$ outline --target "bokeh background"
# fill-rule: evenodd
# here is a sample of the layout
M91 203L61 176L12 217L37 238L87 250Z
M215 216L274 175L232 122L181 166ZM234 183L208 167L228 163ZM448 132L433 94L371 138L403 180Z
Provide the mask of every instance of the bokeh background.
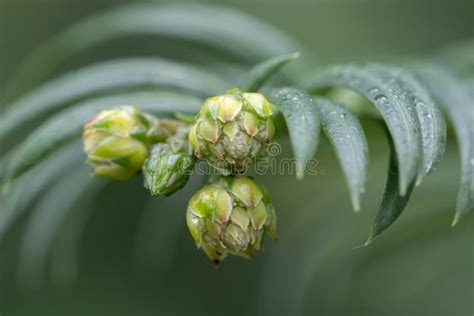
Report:
M184 190L168 199L150 198L145 190L137 190L141 185L140 178L124 183L89 182L87 166L71 166L63 171L66 176L58 183L51 183L27 209L41 209L43 198L78 190L85 184L97 186L97 192L82 195L61 224L61 232L47 249L40 243L26 243L36 252L50 254L43 261L29 262L22 257L27 225L44 221L40 211L25 216L0 244L0 315L310 315L474 315L474 216L468 217L453 229L451 225L459 179L459 159L453 135L449 135L449 145L443 162L415 193L403 215L390 230L369 247L352 249L365 241L381 192L388 160L388 147L380 128L372 122L364 121L370 149L370 174L361 214L354 214L351 208L344 179L330 146L324 140L317 152L320 174L299 181L288 175L258 177L272 193L279 220L280 241L266 242L264 251L252 261L228 257L217 270L196 248L186 230L184 218L187 199L203 182L196 176ZM386 60L429 55L457 42L474 37L474 1L448 0L352 0L277 0L218 1L242 10L278 26L304 45L322 64L358 60ZM84 17L130 1L0 0L0 93L23 60L37 47L50 37ZM172 58L173 50L162 49L158 42L141 42L126 41L102 49L81 63L112 56L131 55L138 51ZM286 137L282 137L286 156L291 155ZM77 174L85 175L80 182Z

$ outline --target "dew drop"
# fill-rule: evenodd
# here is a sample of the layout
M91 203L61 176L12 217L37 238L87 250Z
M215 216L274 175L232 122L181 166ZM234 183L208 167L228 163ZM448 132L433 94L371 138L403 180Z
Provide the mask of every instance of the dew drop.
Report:
M387 96L383 95L384 94L380 94L376 96L375 96L374 100L379 103L383 103L387 101L388 100Z
M367 91L368 94L377 94L379 93L379 89L376 87L372 87L371 89L370 87Z

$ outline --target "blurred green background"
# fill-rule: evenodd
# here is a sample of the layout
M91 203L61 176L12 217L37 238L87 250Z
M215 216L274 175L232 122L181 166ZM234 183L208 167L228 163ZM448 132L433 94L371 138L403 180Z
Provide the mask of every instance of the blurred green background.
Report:
M195 247L185 228L184 215L187 199L203 182L195 176L186 189L168 199L150 198L145 190L137 190L141 180L109 184L94 179L92 184L104 189L95 194L83 196L69 213L51 249L43 249L40 244L31 243L38 253L51 252L44 261L22 263L21 247L28 220L42 222L41 216L24 218L0 245L0 315L322 315L474 315L474 216L468 217L454 228L450 228L459 180L459 159L453 136L442 164L415 193L406 211L393 227L370 247L352 250L365 241L381 193L388 157L388 147L379 127L370 122L364 122L370 149L370 176L361 214L355 215L351 209L345 182L330 146L323 141L318 151L320 174L298 181L291 176L266 176L258 178L272 193L279 220L280 241L266 242L264 251L252 261L228 257L217 270ZM430 54L452 43L474 37L474 1L424 0L378 1L374 0L256 1L220 1L262 18L281 28L306 46L323 63L357 60L369 60ZM130 1L0 0L0 91L22 61L39 45L51 36L85 16ZM66 178L42 191L35 204L41 206L41 197L77 190L83 182L70 181ZM88 168L82 167L63 170L67 174L88 174ZM124 42L120 53L134 52L133 42ZM101 59L116 52L108 52L95 55ZM149 52L162 53L150 43ZM287 140L283 138L287 150L284 154L290 156ZM167 57L173 52L162 52ZM99 202L88 203L93 198Z
M301 42L323 61L332 62L351 60L365 60L397 55L429 54L454 41L465 39L474 36L473 23L474 1L470 0L322 0L243 0L229 0L225 1L199 1L231 5L263 19L281 28ZM0 0L0 87L34 48L67 26L90 14L102 11L120 4L136 3L140 1L108 0L91 0L79 1L57 0ZM175 3L180 0L156 1L156 2Z

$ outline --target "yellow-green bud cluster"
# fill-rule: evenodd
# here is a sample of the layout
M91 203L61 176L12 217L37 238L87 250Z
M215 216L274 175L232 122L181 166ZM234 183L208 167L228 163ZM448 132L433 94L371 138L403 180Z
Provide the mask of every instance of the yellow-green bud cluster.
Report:
M224 175L243 173L252 162L266 154L267 144L271 142L275 134L275 128L271 118L272 108L268 100L261 93L247 93L235 88L221 95L206 99L198 114L196 122L192 127L189 134L189 141L193 147L196 156L204 159Z
M272 238L276 238L276 215L269 196L265 189L256 185L254 181L247 177L219 177L196 193L189 202L186 216L188 228L198 247L202 249L214 263L218 264L228 253L248 258L252 258L256 250L260 250L265 232L269 234Z
M197 158L202 158L225 176L220 176L197 192L189 202L186 216L188 228L198 247L202 249L213 262L217 264L229 253L250 259L261 247L265 233L276 239L276 215L267 191L249 178L235 175L245 172L250 164L266 155L268 145L275 136L275 127L271 118L272 106L262 94L244 92L238 89L232 89L222 95L209 98L204 102L197 116L195 123L190 127L179 121L173 120L160 120L131 106L124 106L100 112L84 126L83 137L84 148L95 175L118 180L127 179L142 170L144 177L144 185L152 194L169 195L183 187L188 180Z

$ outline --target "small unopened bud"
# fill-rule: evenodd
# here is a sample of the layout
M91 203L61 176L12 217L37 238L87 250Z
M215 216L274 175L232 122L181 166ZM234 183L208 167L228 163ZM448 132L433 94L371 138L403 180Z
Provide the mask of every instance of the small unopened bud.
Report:
M89 121L84 127L83 137L84 150L88 156L88 162L92 165L93 169L94 175L119 180L127 179L135 174L141 169L142 165L148 154L148 143L146 135L149 128L149 121L142 115L138 109L130 106L125 106L114 109L102 111Z
M189 202L186 216L188 228L197 246L203 250L213 262L217 264L229 253L247 258L253 258L254 252L261 249L264 234L268 233L273 240L277 237L276 226L276 214L267 191L256 185L252 179L245 177L220 177L196 193Z
M169 195L182 188L187 182L195 163L195 157L193 156L191 146L187 140L186 136L188 132L189 128L183 127L173 136L167 139L167 142L153 145L151 150L150 157L146 159L143 166L144 182L144 186L149 189L152 194L157 195Z

